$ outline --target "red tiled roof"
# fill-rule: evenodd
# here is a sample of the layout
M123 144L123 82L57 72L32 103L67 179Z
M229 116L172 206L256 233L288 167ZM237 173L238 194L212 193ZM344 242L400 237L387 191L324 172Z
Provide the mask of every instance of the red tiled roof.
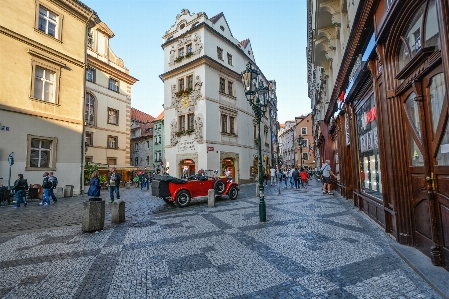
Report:
M240 42L240 43L245 49L247 45L248 45L250 41L249 39L246 39Z
M154 117L139 110L134 108L131 108L131 120L135 120L138 121L142 123L151 123L154 119Z
M220 18L224 15L223 12L220 12L220 13L210 18L208 19L215 24Z
M164 119L164 111L163 111L158 115L160 116L158 116L153 120L155 121L159 120Z

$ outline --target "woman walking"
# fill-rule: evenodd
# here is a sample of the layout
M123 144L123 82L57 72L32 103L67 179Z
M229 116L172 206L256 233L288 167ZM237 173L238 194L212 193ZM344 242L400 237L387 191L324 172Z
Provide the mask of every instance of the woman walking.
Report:
M88 196L99 197L100 197L100 190L101 186L100 185L99 174L98 170L95 170L92 174L90 180L90 186L88 192Z

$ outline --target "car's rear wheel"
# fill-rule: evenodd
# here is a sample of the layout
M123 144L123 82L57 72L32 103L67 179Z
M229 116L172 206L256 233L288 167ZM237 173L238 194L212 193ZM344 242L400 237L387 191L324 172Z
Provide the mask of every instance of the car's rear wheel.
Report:
M237 187L235 186L231 186L231 187L228 192L228 195L231 200L233 200L237 199L238 193L239 191Z
M186 207L189 205L191 198L191 197L188 191L184 190L180 190L176 196L176 198L175 202L178 207Z
M173 203L171 201L171 198L169 197L163 197L163 201L164 199L165 203L169 204Z
M226 188L226 183L222 180L221 179L217 179L214 183L213 188L217 194L222 195Z

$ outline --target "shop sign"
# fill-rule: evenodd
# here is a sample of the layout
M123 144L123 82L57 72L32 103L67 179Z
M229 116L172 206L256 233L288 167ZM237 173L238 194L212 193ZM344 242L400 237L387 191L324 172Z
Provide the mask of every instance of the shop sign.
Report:
M178 143L178 152L189 151L195 151L195 141L183 141Z
M214 147L212 147L208 146L207 149L207 151L214 151Z
M345 117L345 130L346 140L346 144L347 146L350 145L350 135L348 114L346 112Z
M373 150L378 148L378 134L377 127L360 136L360 150L362 153L368 151Z

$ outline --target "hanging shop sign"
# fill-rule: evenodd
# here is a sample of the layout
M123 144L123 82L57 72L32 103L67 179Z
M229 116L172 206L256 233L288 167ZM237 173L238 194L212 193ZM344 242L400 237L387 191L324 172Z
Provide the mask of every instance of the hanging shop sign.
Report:
M350 137L349 122L348 113L346 113L345 116L345 130L346 140L346 144L347 146L350 145Z

